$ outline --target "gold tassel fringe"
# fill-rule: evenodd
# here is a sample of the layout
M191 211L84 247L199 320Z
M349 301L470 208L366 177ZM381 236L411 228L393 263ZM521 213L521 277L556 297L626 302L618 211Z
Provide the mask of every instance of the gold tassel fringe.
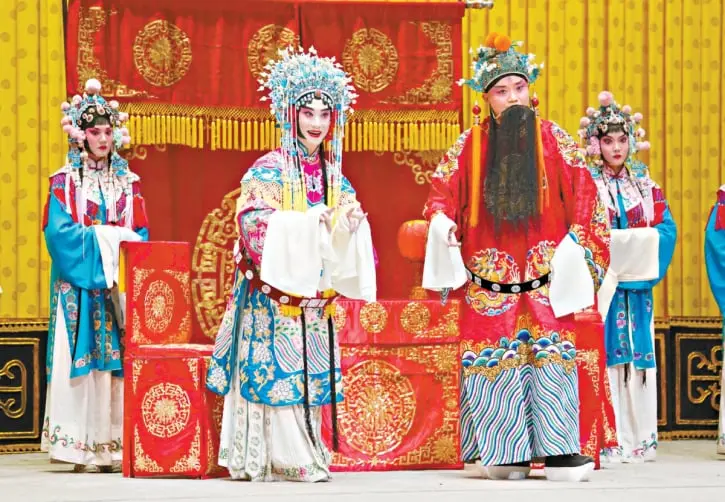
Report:
M242 109L169 105L154 103L126 103L121 105L121 110L129 113L130 120L128 125L132 143L136 145L179 145L194 148L203 148L207 146L212 150L266 151L279 147L281 133L272 116L264 109ZM413 111L383 111L364 110L355 112L345 126L344 151L370 151L381 152L418 151L443 151L455 142L461 131L458 112L429 110Z

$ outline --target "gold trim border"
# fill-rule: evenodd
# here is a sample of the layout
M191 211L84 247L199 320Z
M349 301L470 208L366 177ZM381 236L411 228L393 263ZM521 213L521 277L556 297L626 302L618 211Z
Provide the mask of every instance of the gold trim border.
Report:
M33 319L0 319L0 333L12 333L35 332L39 332L48 331L49 326L49 322L48 318L37 318Z
M666 441L697 439L717 439L718 435L717 430L683 430L681 431L670 431L658 432L658 439ZM714 452L714 445L713 450Z
M166 103L122 103L119 109L133 116L146 116L159 115L180 116L194 118L203 118L211 120L223 119L228 120L270 120L275 118L267 108L225 107L203 106ZM356 110L349 117L348 122L413 123L441 123L458 124L460 119L459 110L434 110L430 109L416 110L369 110Z
M36 443L24 443L18 444L0 445L0 455L5 455L27 453L37 453L41 452L41 443L40 442Z

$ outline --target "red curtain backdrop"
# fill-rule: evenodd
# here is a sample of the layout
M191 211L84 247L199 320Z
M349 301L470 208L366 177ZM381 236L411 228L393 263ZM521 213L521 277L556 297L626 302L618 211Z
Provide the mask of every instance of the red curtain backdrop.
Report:
M67 34L67 88L70 95L80 91L87 78L97 78L104 83L104 92L128 100L180 105L266 108L259 102L257 73L276 52L276 47L268 45L275 35L288 41L297 34L296 7L291 4L275 4L272 9L263 2L202 2L183 0L154 1L140 0L76 0L70 2Z
M359 93L358 109L398 110L413 109L459 110L462 97L461 88L453 82L461 72L460 54L462 5L456 7L449 5L428 6L424 4L408 5L362 6L350 1L346 4L303 4L301 8L301 33L304 44L316 47L322 54L335 56L352 76Z

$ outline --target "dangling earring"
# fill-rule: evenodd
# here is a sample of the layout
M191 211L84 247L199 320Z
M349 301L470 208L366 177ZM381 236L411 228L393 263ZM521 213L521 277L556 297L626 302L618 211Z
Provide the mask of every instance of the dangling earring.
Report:
M536 92L535 91L530 101L531 107L537 116L539 116L539 108L538 110L539 100Z

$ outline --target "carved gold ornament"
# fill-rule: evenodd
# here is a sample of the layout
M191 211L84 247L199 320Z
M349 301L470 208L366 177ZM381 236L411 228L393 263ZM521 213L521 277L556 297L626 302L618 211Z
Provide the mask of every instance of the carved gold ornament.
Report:
M353 366L346 376L346 399L339 417L340 429L347 442L358 451L369 456L380 455L390 452L399 446L412 427L416 411L416 403L414 390L408 378L401 374L398 368L382 360L368 360Z
M256 79L270 60L276 60L278 57L278 50L285 49L291 45L297 47L300 43L300 37L290 29L283 26L273 24L269 24L259 29L252 37L248 44L247 51L247 63L250 72Z
M721 380L720 376L723 366L722 356L717 355L724 350L721 345L716 345L711 347L709 356L700 351L694 351L687 355L687 395L690 403L699 405L709 398L709 403L711 408L716 411L720 411L720 398L722 390L720 386Z
M17 385L9 386L0 386L0 394L10 393L16 395L19 399L19 403L14 396L6 399L0 399L0 409L9 419L20 419L25 413L27 405L28 383L28 372L23 362L18 359L10 359L0 370L0 377L14 382ZM17 372L13 372L12 369L17 369Z
M236 202L240 194L241 189L237 189L224 196L220 207L212 210L205 218L201 225L193 251L191 268L192 286L191 296L198 322L205 336L214 341L226 307L226 303L232 289L235 266L233 255L234 241L237 235L235 219L236 211Z
M165 20L156 20L147 24L136 36L133 47L134 64L137 70L146 81L152 85L160 87L168 87L177 83L187 74L192 62L191 44L188 35L181 29Z
M185 428L189 420L190 414L190 401L188 395L179 385L168 383L161 383L152 387L146 392L141 405L142 418L146 428L152 435L162 438L169 438L175 436Z
M397 74L399 63L397 50L388 36L377 29L371 28L364 28L354 32L351 38L347 40L343 50L342 61L345 70L352 75L355 86L360 90L371 93L376 93L382 91L392 83Z
M431 318L431 313L425 304L418 302L409 302L403 309L400 316L400 321L403 328L406 333L417 335L421 334L427 329L430 324Z
M386 328L388 317L388 313L384 306L376 301L365 305L360 310L359 316L361 325L366 332L374 334L382 332Z

